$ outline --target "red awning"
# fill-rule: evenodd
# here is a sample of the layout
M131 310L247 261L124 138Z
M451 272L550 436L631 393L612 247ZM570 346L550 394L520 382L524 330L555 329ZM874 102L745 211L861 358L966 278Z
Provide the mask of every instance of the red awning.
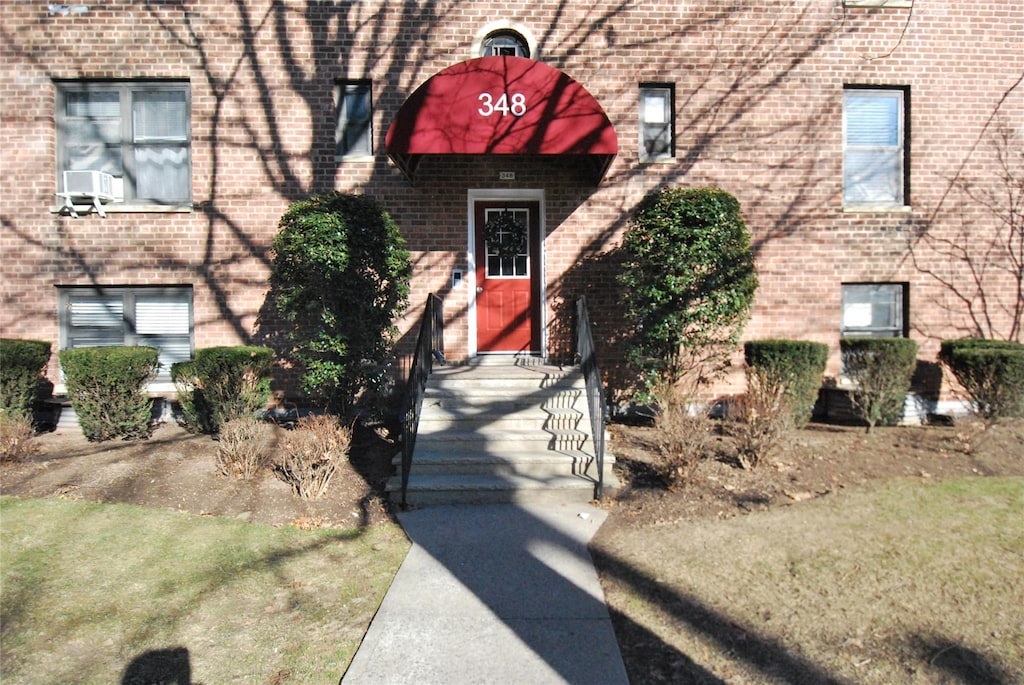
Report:
M593 162L598 182L618 150L616 133L604 110L582 85L562 72L543 63L524 58L495 56L475 59L453 65L428 79L404 103L387 133L386 148L388 155L407 176L412 178L422 155L584 155Z

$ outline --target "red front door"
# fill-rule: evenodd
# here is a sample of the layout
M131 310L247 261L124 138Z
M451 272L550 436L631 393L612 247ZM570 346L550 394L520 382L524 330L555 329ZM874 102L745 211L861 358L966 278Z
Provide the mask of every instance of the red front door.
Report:
M477 291L476 300L477 322L477 349L481 352L499 352L540 351L539 316L539 280L537 270L540 260L540 230L539 203L526 201L490 202L476 202L474 211ZM522 230L525 238L519 243L515 237ZM484 231L489 222L492 231Z

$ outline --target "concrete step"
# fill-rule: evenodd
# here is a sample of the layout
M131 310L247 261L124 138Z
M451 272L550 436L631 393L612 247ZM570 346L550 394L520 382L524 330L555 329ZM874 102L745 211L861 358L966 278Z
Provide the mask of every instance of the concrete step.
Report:
M441 390L428 386L424 392L423 411L477 412L488 411L499 413L537 407L550 408L585 406L584 391L577 389L521 393L503 389L491 390L485 389L474 392L468 392L464 389L452 388Z
M566 450L583 450L589 442L589 431L573 430L542 430L507 427L490 429L486 431L447 429L435 432L418 433L415 449L437 451L445 450L461 451L486 449L497 452L522 450L524 445L531 445L529 449Z
M407 503L414 506L446 504L519 503L561 503L570 502L585 503L594 499L595 482L589 479L569 476L541 477L478 475L428 475L424 474L410 479L407 495ZM396 476L389 481L388 490L396 501L400 496L400 479Z
M543 360L502 357L460 366L435 367L425 389L408 490L408 503L418 505L441 503L567 501L584 503L594 497L597 474L585 397L585 380L577 368L546 364ZM606 490L618 487L612 468L615 459L609 454L605 458L604 479ZM401 489L401 457L395 457L396 474L389 482L389 490L397 500Z
M571 408L559 408L523 407L506 411L473 411L447 410L434 406L421 412L419 431L421 435L451 430L470 431L485 436L495 432L502 432L510 430L534 430L539 431L576 429L585 416L582 412Z
M593 455L580 451L555 452L545 449L513 451L509 450L499 451L483 447L479 450L453 451L447 450L441 451L417 450L414 459L413 475L418 476L423 475L452 475L457 474L538 477L546 478L569 475L579 476L596 475ZM397 471L401 466L401 455L396 455L393 461Z

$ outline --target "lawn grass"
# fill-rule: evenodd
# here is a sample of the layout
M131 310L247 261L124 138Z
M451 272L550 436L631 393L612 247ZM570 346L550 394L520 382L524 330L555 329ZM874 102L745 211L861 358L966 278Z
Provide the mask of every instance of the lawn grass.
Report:
M959 682L997 683L1024 682L1024 478L974 478L931 484L915 480L896 481L878 489L856 490L785 508L730 519L619 531L616 536L598 536L595 553L612 613L621 616L616 629L629 629L639 644L659 645L660 657L652 651L624 655L634 682L704 682L701 677L749 683L799 682L916 683Z
M124 505L50 499L19 499L0 497L0 678L6 685L47 682L115 683L161 659L199 683L337 682L347 666L407 550L409 543L397 525L382 525L364 529L303 531Z

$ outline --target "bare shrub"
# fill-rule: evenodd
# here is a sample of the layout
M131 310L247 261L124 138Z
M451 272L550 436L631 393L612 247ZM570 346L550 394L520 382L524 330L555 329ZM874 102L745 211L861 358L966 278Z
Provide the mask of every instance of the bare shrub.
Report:
M31 419L25 413L0 411L0 461L22 461L36 452L36 445L32 442L35 432Z
M728 432L735 440L739 465L745 469L753 468L766 462L773 451L780 445L782 437L793 425L792 413L788 405L785 386L757 368L748 368L746 373L747 379L747 392L729 403L726 423Z
M991 422L982 416L973 413L955 419L954 426L955 432L953 438L954 445L957 451L967 455L975 455L990 435Z
M702 407L690 404L677 396L663 403L656 421L657 434L655 446L656 458L652 466L665 483L669 490L675 490L686 485L690 480L699 462L709 454L714 436L714 424Z
M216 464L219 472L225 475L240 477L244 479L252 478L270 464L270 454L274 438L274 426L253 417L243 417L226 421L220 425L216 458Z
M283 459L274 466L274 472L282 480L290 485L298 496L304 499L317 499L325 493L339 465L346 459L352 436L351 428L340 424L337 416L327 415L302 417L295 428L287 433L282 440Z

